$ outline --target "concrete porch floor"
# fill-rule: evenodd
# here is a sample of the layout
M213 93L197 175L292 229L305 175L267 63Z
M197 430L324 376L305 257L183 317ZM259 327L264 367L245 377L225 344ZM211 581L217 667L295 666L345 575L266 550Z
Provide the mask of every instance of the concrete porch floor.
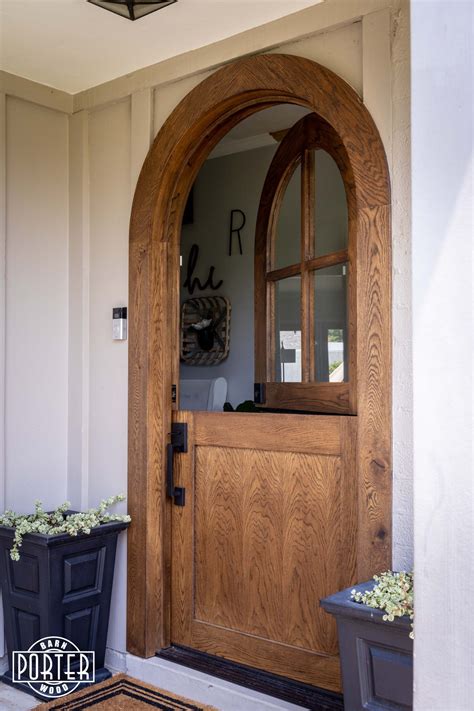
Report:
M3 711L28 711L37 707L39 703L35 698L4 683L0 682L0 709Z
M276 699L183 667L156 659L143 660L126 654L126 671L129 675L146 682L184 696L193 701L211 704L222 711L302 711L302 707ZM0 711L29 711L36 708L41 703L33 697L0 681ZM114 673L125 669L114 669Z

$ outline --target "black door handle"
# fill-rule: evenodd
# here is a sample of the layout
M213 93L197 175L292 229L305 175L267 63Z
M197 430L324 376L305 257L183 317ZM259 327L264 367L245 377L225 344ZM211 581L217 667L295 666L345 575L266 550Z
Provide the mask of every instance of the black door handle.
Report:
M174 499L174 504L178 506L185 506L185 487L174 487L174 454L187 452L187 423L172 423L172 430L170 434L171 442L167 444L166 479L166 488L167 496Z

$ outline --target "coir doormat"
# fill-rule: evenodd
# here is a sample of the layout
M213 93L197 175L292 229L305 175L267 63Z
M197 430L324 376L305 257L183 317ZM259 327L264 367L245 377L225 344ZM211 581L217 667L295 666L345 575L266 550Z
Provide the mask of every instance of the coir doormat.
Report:
M92 687L51 702L45 703L36 707L36 711L58 710L75 711L92 708L96 711L146 711L146 709L160 709L164 711L217 711L214 707L200 704L147 684L133 678L120 674Z

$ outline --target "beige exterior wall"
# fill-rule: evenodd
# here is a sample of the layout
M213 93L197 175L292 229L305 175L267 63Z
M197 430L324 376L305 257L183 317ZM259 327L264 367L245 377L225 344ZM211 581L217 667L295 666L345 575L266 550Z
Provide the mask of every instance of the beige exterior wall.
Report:
M0 292L0 355L7 356L7 381L14 370L19 392L7 391L6 424L6 453L2 472L8 505L30 508L29 492L56 504L67 495L75 507L95 504L101 496L126 490L127 374L127 344L111 340L111 307L128 303L128 225L132 197L139 171L155 133L182 97L219 66L245 54L268 51L301 55L322 63L346 79L360 95L372 113L382 136L390 164L393 191L394 297L394 566L399 568L412 565L412 488L410 248L409 77L408 9L405 3L374 0L328 0L309 10L149 68L72 97L8 75L3 77L3 95L27 108L29 131L43 146L33 159L42 161L41 186L30 178L17 124L8 122L0 135L7 152L6 190L0 173L0 200L6 195L16 206L0 235L6 245L7 300L5 309ZM109 644L116 650L125 650L125 541L121 542L118 556ZM16 431L22 406L34 412L41 402L49 439L47 448L25 450L24 439L39 437L36 421L29 412ZM35 355L49 363L29 392L29 353L19 353L24 342ZM31 488L25 486L40 473L51 469L56 479L44 489L39 477ZM37 267L43 259L48 265L48 284L39 281ZM42 313L44 331L30 311L35 302ZM45 201L40 223L30 207ZM44 116L50 117L51 127L44 143ZM1 336L7 323L7 346L1 350ZM24 219L29 222L20 237L17 226ZM11 466L21 449L22 465ZM24 172L14 167L19 160Z
M6 217L5 344L5 465L4 494L6 507L25 511L32 507L35 499L41 498L49 508L66 495L67 444L68 318L68 116L63 113L7 95L5 103L6 169L5 213Z

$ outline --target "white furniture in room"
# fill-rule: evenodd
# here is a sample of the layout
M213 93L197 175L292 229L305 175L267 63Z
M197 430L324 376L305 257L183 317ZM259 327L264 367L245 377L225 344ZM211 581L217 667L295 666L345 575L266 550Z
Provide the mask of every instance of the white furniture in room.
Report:
M180 385L180 410L188 410L223 411L223 407L227 396L227 380L223 377L219 377L212 379L197 379L181 380Z

